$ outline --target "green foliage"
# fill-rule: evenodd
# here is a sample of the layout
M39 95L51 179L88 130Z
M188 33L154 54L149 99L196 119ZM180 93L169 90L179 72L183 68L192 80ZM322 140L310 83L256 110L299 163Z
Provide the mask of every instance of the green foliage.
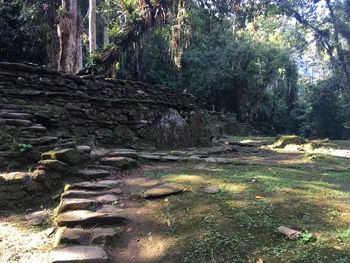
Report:
M34 147L30 144L20 144L18 145L19 151L23 153L24 152L28 152L32 150L33 148Z

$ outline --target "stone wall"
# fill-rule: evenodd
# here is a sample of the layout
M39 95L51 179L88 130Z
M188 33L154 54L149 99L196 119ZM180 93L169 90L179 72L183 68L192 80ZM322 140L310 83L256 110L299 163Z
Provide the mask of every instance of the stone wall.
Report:
M71 138L78 144L86 143L92 145L112 147L120 146L141 148L146 147L154 147L162 149L172 149L209 144L209 136L203 124L195 99L189 95L176 93L165 88L132 81L99 79L90 76L80 77L72 75L66 75L34 66L14 63L0 63L0 112L19 112L33 115L35 123L46 128L51 136L56 136L60 140Z

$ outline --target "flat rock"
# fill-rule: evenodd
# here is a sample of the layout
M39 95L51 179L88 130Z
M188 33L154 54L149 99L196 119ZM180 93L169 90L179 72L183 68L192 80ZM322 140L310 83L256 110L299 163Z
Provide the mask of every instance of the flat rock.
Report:
M90 229L74 228L68 228L62 227L64 228L59 228L55 236L54 241L54 247L57 247L58 245L65 244L85 245L96 244L105 245L114 241L118 234L113 228L94 228Z
M135 158L139 155L137 155L137 151L132 149L115 149L113 150L106 155L109 157L126 157Z
M119 197L115 195L109 194L105 195L96 197L96 199L98 202L99 203L110 203L115 202L119 200Z
M231 162L231 160L227 158L211 157L207 157L209 158L205 158L204 161L210 163L226 164Z
M73 189L89 189L93 190L102 189L111 189L119 186L124 183L123 182L119 180L99 180L101 181L91 182L87 182L77 183L73 184L68 187L68 190Z
M32 126L21 128L21 131L25 131L37 133L46 133L47 131L47 130L44 126L40 125L34 125Z
M140 158L147 160L155 161L159 161L161 160L161 156L160 155L146 154L141 153L137 156Z
M61 212L72 210L75 210L86 209L90 207L98 204L98 202L96 199L88 198L63 198L60 203L58 211Z
M11 172L9 173L4 173L0 174L0 188L3 180L6 184L15 184L22 183L28 180L29 176L30 176L29 173L23 172Z
M182 158L178 156L166 155L167 156L162 156L161 159L163 161L178 161L182 159Z
M137 166L137 161L131 158L125 157L119 156L121 157L106 157L101 159L100 162L101 164L106 165L111 165L117 168L124 169Z
M54 160L40 160L38 163L38 164L46 167L52 170L59 171L66 171L70 169L69 165L61 161L52 159Z
M204 188L203 191L205 193L214 194L219 192L220 191L218 186L209 186L211 187Z
M33 116L31 114L23 113L7 112L0 112L0 118L7 119L22 119L29 120L33 119Z
M71 190L65 191L62 195L63 198L83 198L99 196L107 194L117 195L118 194L122 194L122 190L119 188L112 188L112 189L96 191L88 190Z
M106 204L104 205L100 208L96 210L96 212L105 213L120 213L124 211L123 209L116 207L112 205L108 205Z
M76 149L83 152L88 153L88 154L91 153L92 150L90 146L86 145L80 145L76 146Z
M18 127L27 127L32 125L32 122L28 120L22 119L0 119L0 123L6 125Z
M80 177L89 179L90 178L98 178L107 176L111 174L109 171L100 169L82 169L78 171L78 176Z
M121 216L117 213L109 213L93 212L85 210L74 210L76 211L71 211L63 213L58 215L56 221L57 225L61 227L64 226L69 227L73 227L79 225L83 227L89 227L99 225L107 225L122 224L126 222L126 218Z
M48 259L48 263L108 263L108 256L104 249L100 247L94 246L73 246L59 249L54 249L49 252Z
M25 216L26 221L27 219L27 224L30 225L41 225L44 221L48 214L48 212L47 210L43 210L41 211L37 211L32 213Z
M42 159L56 159L61 161L70 165L76 165L88 160L89 160L89 155L83 152L76 149L70 148L69 149L53 150L42 154Z
M35 138L31 138L21 139L21 141L25 143L35 145L33 146L44 145L54 143L58 141L58 139L57 137L49 136L42 136L44 137Z
M166 196L179 193L184 191L185 189L186 188L182 186L177 184L164 184L152 188L143 193L142 196L145 198L152 198Z

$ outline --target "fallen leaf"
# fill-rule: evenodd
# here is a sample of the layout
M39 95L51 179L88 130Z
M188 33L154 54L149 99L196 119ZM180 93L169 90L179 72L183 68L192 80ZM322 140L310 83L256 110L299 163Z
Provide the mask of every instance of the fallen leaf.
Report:
M168 227L171 227L171 222L168 218L167 223Z
M254 197L257 199L264 199L264 197L258 195Z
M264 263L262 259L263 258L259 258L257 262L255 263Z

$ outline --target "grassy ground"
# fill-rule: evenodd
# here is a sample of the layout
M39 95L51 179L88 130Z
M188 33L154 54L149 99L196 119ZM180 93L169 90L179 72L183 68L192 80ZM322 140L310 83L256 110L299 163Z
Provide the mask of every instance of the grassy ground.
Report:
M162 234L164 238L173 240L161 260L153 262L214 262L256 262L260 258L269 263L289 262L312 263L321 260L325 263L350 263L350 172L327 171L327 166L335 164L350 168L349 159L330 157L320 157L310 160L314 166L306 165L304 160L309 158L301 154L299 164L285 166L281 164L251 165L217 165L187 163L164 170L160 169L143 174L150 179L160 179L187 185L189 192L169 197L165 200L149 201L161 203L162 216L170 223L168 229ZM277 227L283 225L303 232L299 240L289 240L277 232ZM220 186L220 193L211 195L203 193L203 188L208 186Z

